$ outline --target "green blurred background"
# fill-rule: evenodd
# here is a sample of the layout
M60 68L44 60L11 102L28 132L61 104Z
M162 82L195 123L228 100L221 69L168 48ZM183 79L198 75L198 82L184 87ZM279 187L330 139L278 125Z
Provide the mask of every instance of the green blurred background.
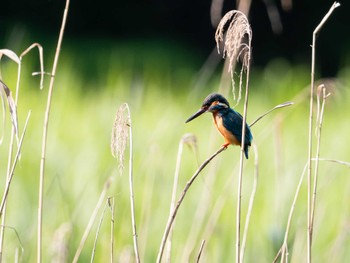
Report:
M65 263L71 261L107 179L112 175L113 181L107 195L115 199L114 262L134 262L126 158L124 174L120 175L117 161L112 157L110 148L111 132L117 108L126 101L130 106L133 130L136 219L142 262L154 262L168 217L178 146L183 134L192 133L197 137L197 151L185 146L182 157L178 195L201 162L221 146L223 140L214 128L209 113L185 126L184 121L199 108L204 98L221 87L231 103L235 104L226 72L222 73L223 61L218 55L210 55L215 48L214 37L215 30L210 21L211 1L180 1L92 2L72 1L56 76L49 127L44 201L43 234L43 262L54 262L60 253ZM307 160L307 153L311 43L312 32L332 3L293 3L287 10L281 2L266 4L253 2L250 17L253 33L253 62L251 70L248 124L279 103L293 101L293 106L273 112L253 126L252 131L259 155L259 181L247 239L245 262L272 262L282 243L288 215L296 188ZM202 240L206 240L201 262L232 262L235 255L236 198L239 155L239 147L230 147L209 164L190 189L179 211L174 228L172 262L194 262ZM38 190L42 130L49 80L46 76L43 90L39 91L39 77L30 76L33 71L40 71L37 50L23 58L18 107L18 119L21 132L28 112L32 111L20 159L9 194L3 262L14 261L16 248L23 246L22 262L34 262L36 257ZM317 83L324 83L331 94L326 103L321 145L321 157L349 162L350 152L347 141L349 130L349 40L344 25L347 3L342 3L320 34L317 52ZM313 245L314 262L345 262L350 256L349 219L349 167L321 161ZM1 10L1 48L8 48L19 54L35 41L44 47L45 71L50 73L64 5L62 1L10 1ZM307 192L305 178L292 222L289 244L290 262L306 262ZM110 230L111 212L106 209L96 247L95 262L107 262L110 257ZM256 155L251 147L249 160L245 162L242 204L244 221L254 178L254 162ZM5 186L8 149L10 137L10 119L7 115L3 143L0 147L1 191ZM6 58L1 60L1 77L14 93L17 79L17 66ZM78 262L89 262L98 224L102 215L102 206ZM282 29L275 33L266 10L272 5L279 12ZM233 3L224 3L223 13L236 7ZM235 109L243 112L242 101Z

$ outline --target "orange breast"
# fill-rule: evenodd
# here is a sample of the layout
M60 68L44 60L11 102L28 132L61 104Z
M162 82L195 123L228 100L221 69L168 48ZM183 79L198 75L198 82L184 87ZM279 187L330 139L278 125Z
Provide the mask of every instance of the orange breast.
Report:
M229 143L235 145L240 145L240 144L236 137L230 131L225 128L223 124L222 117L220 116L216 113L213 114L214 122L214 123L218 130L224 138L225 139L225 143Z

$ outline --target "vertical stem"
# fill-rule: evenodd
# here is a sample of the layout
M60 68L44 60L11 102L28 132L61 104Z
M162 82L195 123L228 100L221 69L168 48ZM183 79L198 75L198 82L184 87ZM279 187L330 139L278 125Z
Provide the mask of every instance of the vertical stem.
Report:
M312 142L313 120L313 108L314 86L314 80L315 58L315 47L316 43L315 39L316 35L314 32L313 36L312 45L312 54L311 75L310 96L309 119L309 123L308 146L308 172L307 176L308 192L308 216L307 223L308 227L307 244L307 262L310 263L311 261L311 238L312 234L311 223L311 187L312 161Z
M243 263L244 259L244 255L246 242L248 233L248 228L253 206L257 187L259 172L259 166L258 153L257 148L255 144L253 144L254 153L255 159L255 161L254 166L255 164L254 180L253 187L250 198L249 203L246 219L244 229L240 254L240 263Z
M308 187L308 219L307 242L307 263L311 263L312 258L311 254L312 240L312 227L313 223L312 212L312 202L311 198L312 180L312 143L313 121L313 109L314 87L315 63L316 38L317 34L321 29L324 24L330 16L334 10L341 5L335 1L327 13L323 18L319 24L315 29L313 33L312 46L312 53L311 74L310 97L309 123L309 132L308 155Z
M172 194L172 196L170 208L170 216L174 209L176 200L176 196L178 181L179 171L180 169L182 152L183 150L184 139L183 137L180 141L179 145L178 150L176 165L174 179ZM166 262L169 263L171 262L171 252L172 246L171 242L172 238L172 233L173 227L170 231L168 239L167 250L167 255Z
M223 146L217 151L201 164L201 165L187 183L179 199L178 199L177 203L168 219L162 239L157 258L156 263L160 263L163 255L165 245L170 231L173 223L177 214L179 208L181 204L184 199L187 192L194 181L200 173L208 164L208 163L220 153L226 149L226 148L227 147Z
M97 216L97 214L102 204L105 199L105 197L110 186L112 181L112 177L109 177L106 181L104 185L103 189L98 200L97 204L94 209L89 221L87 227L86 227L81 240L80 242L77 250L72 261L72 263L77 263L79 259L81 253L89 234L95 220Z
M242 129L241 148L240 161L238 181L237 201L236 220L236 263L240 263L241 262L240 247L240 236L241 214L241 205L242 189L243 171L244 149L245 140L246 126L246 120L248 104L249 86L250 64L250 51L249 49L248 58L247 69L246 74L245 97L244 109L243 116ZM249 42L249 46L250 48L250 44Z
M313 192L312 205L311 216L311 223L313 224L314 215L315 211L316 197L317 186L318 172L319 160L320 152L321 134L323 119L324 109L326 98L326 92L325 87L322 87L322 93L323 99L322 104L319 115L319 121L317 124L317 145L315 163L315 171L314 175Z
M49 116L50 112L54 81L55 79L56 70L60 52L68 13L69 4L69 0L66 0L66 4L63 16L60 32L56 49L51 75L46 108L44 121L43 132L42 145L42 149L40 167L39 191L38 210L38 218L37 241L37 263L42 263L42 226L43 204L43 193L44 183L45 165L46 151L48 128Z
M114 260L114 209L115 205L114 201L114 197L110 197L109 199L108 197L108 201L111 211L111 243L111 254L110 263L112 263L114 262L113 258Z
M126 104L128 110L129 128L129 142L130 146L129 161L129 178L130 196L131 214L133 233L134 249L136 260L137 263L139 263L140 259L138 247L137 233L136 226L135 214L134 201L133 180L133 148L132 131L131 114L128 105Z
M3 248L5 229L6 213L7 201L8 200L4 199L4 203L1 210L0 215L2 215L1 221L0 236L0 262L2 262ZM15 130L13 126L12 125L10 142L9 149L8 158L6 183L8 184L10 176L11 166L13 153L13 149L15 134ZM19 91L20 84L21 66L21 65L21 59L18 65L17 79L16 86L15 104L17 108L18 103Z

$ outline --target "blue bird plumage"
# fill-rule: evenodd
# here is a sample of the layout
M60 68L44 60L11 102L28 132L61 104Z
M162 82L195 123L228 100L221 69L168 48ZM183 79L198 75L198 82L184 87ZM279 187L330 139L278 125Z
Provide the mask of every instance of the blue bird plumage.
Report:
M238 112L231 108L228 102L221 94L214 93L207 96L202 105L200 109L187 120L186 123L206 112L211 112L213 115L214 123L219 131L225 139L225 143L222 145L227 147L230 144L237 145L241 145L242 133L242 128L243 118ZM248 159L248 152L251 142L253 138L249 127L246 122L244 144L244 152L247 159Z

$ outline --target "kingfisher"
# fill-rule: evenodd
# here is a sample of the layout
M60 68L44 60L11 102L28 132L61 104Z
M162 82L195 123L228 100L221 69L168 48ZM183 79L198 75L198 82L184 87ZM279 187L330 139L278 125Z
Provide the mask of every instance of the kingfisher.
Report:
M217 129L221 134L224 137L225 143L221 146L226 147L231 144L234 145L241 145L242 133L242 127L243 119L242 115L230 107L229 103L225 97L220 94L216 93L212 93L207 96L204 100L200 109L190 117L184 122L187 123L201 115L206 112L211 112L213 115L213 120L215 125ZM246 122L245 125L244 150L245 156L248 160L248 152L250 145L253 138L249 127Z

